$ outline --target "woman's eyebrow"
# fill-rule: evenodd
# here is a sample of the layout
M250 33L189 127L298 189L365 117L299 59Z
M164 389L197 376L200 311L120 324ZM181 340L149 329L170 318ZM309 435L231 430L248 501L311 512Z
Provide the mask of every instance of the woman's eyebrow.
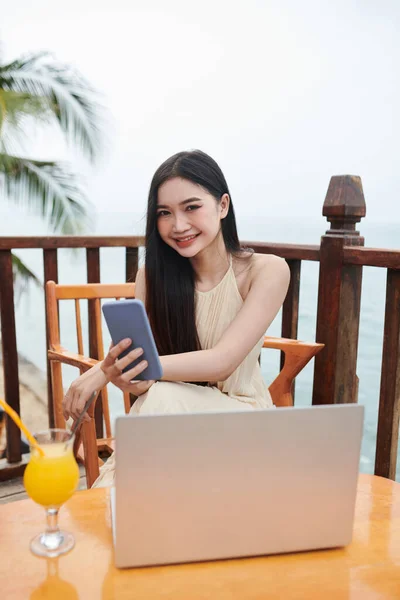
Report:
M198 201L197 202L201 201L201 199L196 197L192 197L190 198L189 198L180 202L179 205L184 205L194 201ZM162 208L168 208L168 205L162 204L158 204L157 207L157 209Z

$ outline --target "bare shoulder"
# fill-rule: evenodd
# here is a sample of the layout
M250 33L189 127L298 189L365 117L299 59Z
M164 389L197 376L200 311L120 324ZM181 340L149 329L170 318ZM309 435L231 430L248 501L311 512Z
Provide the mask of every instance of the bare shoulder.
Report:
M137 283L139 281L145 280L145 266L143 265L138 269L135 282Z
M290 279L290 270L285 260L273 254L258 254L249 252L234 260L234 269L239 291L244 301L251 287L257 282L267 285L270 287L271 283L283 288L286 292Z
M141 300L145 303L146 283L145 274L145 270L144 266L143 266L138 269L138 271L136 276L135 285L135 294L136 298Z
M273 254L260 254L254 253L251 258L250 268L251 274L251 278L258 277L260 273L264 275L275 276L284 280L290 278L290 270L287 263L284 259Z
M275 297L279 298L283 301L287 293L290 281L290 270L286 261L280 257L272 254L254 254L249 275L249 289L256 288L269 296L272 294Z

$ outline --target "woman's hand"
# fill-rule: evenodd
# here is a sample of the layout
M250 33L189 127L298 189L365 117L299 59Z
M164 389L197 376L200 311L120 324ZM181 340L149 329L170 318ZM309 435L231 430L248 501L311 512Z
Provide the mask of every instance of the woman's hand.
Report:
M101 390L108 382L105 375L101 369L101 364L98 364L90 369L74 381L69 388L62 402L63 414L66 420L71 416L75 419L77 419L83 410L86 403L89 399L93 392ZM89 421L90 417L86 414L84 417L84 421Z
M123 369L136 360L143 354L143 348L138 348L134 349L124 357L118 360L118 356L131 344L131 339L124 339L115 346L111 347L106 357L101 364L101 369L108 381L112 382L114 385L123 391L139 396L146 392L154 384L153 380L134 381L136 377L148 367L147 361L143 360L127 372L123 373Z
M100 363L76 379L69 388L63 400L62 406L63 410L63 415L66 420L70 417L77 419L83 410L86 403L93 392L99 391L111 381L115 385L123 391L131 393L136 396L139 396L147 391L155 381L133 381L147 366L147 361L142 361L136 366L125 373L122 373L123 369L143 354L143 350L139 348L132 350L128 355L121 359L117 358L132 342L127 339L112 347L104 360ZM89 421L90 417L85 415L84 420Z

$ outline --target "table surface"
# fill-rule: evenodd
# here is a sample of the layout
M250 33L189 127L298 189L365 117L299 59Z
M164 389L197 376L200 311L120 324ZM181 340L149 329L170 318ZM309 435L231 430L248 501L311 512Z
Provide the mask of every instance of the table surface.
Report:
M338 600L347 599L378 600L400 598L400 484L379 477L359 475L353 541L347 548L244 559L137 569L119 570L114 567L109 499L109 489L102 488L77 492L60 511L60 525L75 535L77 545L71 553L58 559L44 559L33 556L29 550L29 540L44 528L44 510L29 499L0 506L0 598L18 600L80 599L89 600L174 598L187 600L210 599L270 599Z

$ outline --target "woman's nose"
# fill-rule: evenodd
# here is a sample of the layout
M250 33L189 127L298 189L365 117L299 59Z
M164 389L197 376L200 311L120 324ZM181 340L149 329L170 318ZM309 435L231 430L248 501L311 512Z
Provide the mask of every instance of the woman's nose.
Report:
M184 232L191 228L189 223L188 223L186 218L182 216L176 216L173 224L173 228L174 232L178 233L180 232Z

